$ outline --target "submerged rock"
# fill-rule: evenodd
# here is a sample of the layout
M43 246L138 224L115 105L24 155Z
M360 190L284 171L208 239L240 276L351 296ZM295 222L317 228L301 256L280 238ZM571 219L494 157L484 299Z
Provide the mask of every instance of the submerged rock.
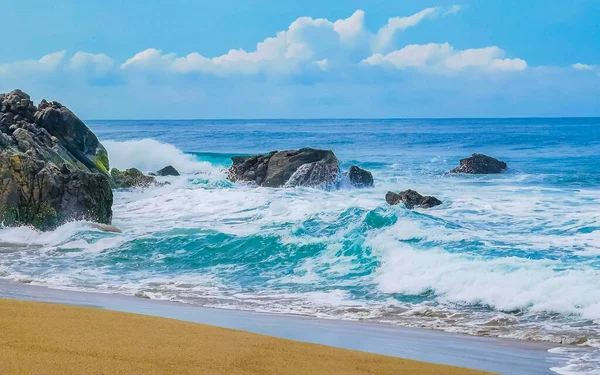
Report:
M7 94L0 94L0 223L7 226L22 225L31 225L42 230L52 229L68 221L75 220L88 220L107 224L111 223L113 198L107 173L109 166L107 153L96 137L82 121L67 108L56 102L42 101L38 107L34 105L29 96L20 90L15 90Z
M122 231L118 228L112 225L107 224L95 223L90 223L89 226L95 229L97 229L105 232L116 233L122 233Z
M451 170L450 173L484 174L496 174L500 173L507 168L507 164L504 162L489 156L482 154L478 154L474 153L471 157L460 160L460 166Z
M135 168L131 168L123 171L118 170L117 168L113 168L110 172L112 178L113 186L116 188L141 188L148 187L156 183L156 179L154 177L145 175L139 170Z
M369 187L373 187L373 178L372 173L357 166L351 166L347 172L345 172L352 186L360 188Z
M339 180L339 161L331 150L325 150L309 148L304 148L298 150L274 151L266 155L242 156L236 156L231 159L233 163L227 173L228 179L233 182L242 181L252 182L260 186L271 187L290 187L297 186L328 187L335 186Z
M409 189L398 193L388 191L385 198L387 203L391 205L395 205L401 202L404 204L407 209L413 209L416 205L424 208L429 208L443 204L442 201L432 196L423 196L417 192Z
M173 166L169 165L161 169L156 172L156 175L161 176L180 176L180 174Z

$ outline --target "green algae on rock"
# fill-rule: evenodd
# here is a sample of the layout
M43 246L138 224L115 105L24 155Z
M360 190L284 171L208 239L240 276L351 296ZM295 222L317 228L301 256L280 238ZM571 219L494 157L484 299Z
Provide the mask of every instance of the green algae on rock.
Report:
M118 188L130 188L147 187L151 185L156 183L156 179L154 177L145 175L139 170L135 168L132 168L122 171L114 167L110 172L110 174L112 179L113 187Z
M41 230L48 230L72 220L87 220L107 224L111 222L113 197L107 172L109 166L107 152L92 131L70 110L57 102L42 101L38 107L34 105L29 96L20 90L15 90L7 94L0 94L0 226L30 225Z

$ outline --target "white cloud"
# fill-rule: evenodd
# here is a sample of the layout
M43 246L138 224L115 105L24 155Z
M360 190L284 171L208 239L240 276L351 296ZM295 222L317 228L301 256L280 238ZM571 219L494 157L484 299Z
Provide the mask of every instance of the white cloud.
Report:
M450 15L458 13L462 8L460 5L453 5L449 7L444 14L444 16Z
M365 29L365 11L358 10L348 17L333 22L323 18L300 17L293 21L288 28L256 44L255 50L233 49L220 56L206 57L196 51L182 57L153 48L139 52L119 65L106 54L96 54L80 51L75 53L68 61L64 61L66 53L62 51L47 55L38 60L29 60L0 66L0 73L15 72L42 72L61 71L72 74L78 73L78 78L87 75L91 78L109 78L126 81L128 77L143 77L158 73L169 74L186 74L197 73L225 77L236 75L279 77L295 76L300 77L305 73L312 79L326 77L321 72L327 72L327 76L351 79L353 71L361 62L365 65L388 65L401 69L414 68L436 73L460 71L470 68L491 71L524 70L527 66L526 61L516 58L506 58L503 50L497 47L456 50L448 43L439 44L409 45L397 50L394 42L396 33L418 24L425 19L457 13L461 8L458 4L448 7L431 7L406 17L393 17L374 34Z
M595 66L591 65L579 63L575 63L577 64L573 64L572 67L577 70L593 70Z
M527 69L527 64L524 60L516 58L505 58L505 52L497 46L481 48L460 50L456 50L448 43L439 44L433 43L422 45L408 45L401 49L392 52L386 55L380 54L375 54L368 58L362 61L369 65L389 65L398 69L417 68L439 73L462 70L468 68L479 68L485 70L508 71L515 71Z
M322 69L327 65L323 61L333 58L351 45L363 31L364 12L359 10L349 17L334 22L324 19L313 19L309 17L301 17L292 22L287 30L278 32L275 37L270 37L258 43L254 51L248 52L243 49L231 49L227 54L210 58L195 52L179 58L174 54L163 54L161 50L148 49L137 54L121 65L121 69L140 68L165 69L170 71L183 73L196 72L210 73L225 76L235 74L255 74L262 71L271 74L281 74L294 72L303 63L309 64L316 60L322 63L317 65Z
M374 37L373 46L373 50L376 52L383 52L392 46L393 39L397 32L406 30L408 28L416 25L426 18L432 18L437 16L440 12L445 10L444 16L457 13L462 8L458 5L453 5L448 8L436 7L432 7L424 9L410 16L389 18L387 24L380 28Z
M379 52L389 46L396 32L400 30L402 31L409 27L417 24L426 17L436 14L436 8L427 8L408 17L394 17L389 19L387 24L381 28L379 30L374 38L373 49Z
M353 15L346 19L341 19L334 22L333 26L335 31L340 35L340 39L344 42L351 42L360 34L364 31L364 17L365 13L361 10L357 10Z
M67 69L71 70L86 71L91 71L97 73L104 73L112 69L114 65L114 61L110 57L105 54L95 54L79 51L78 50L71 58L67 67Z
M59 66L62 62L66 54L65 50L48 54L43 56L38 60L26 60L0 65L0 74L14 74L27 73L31 74L42 73L47 73L56 71Z
M321 59L323 60L313 61L314 65L315 64L323 71L327 71L328 69L328 59Z
M333 62L340 62L340 65L355 64L370 53L369 38L372 45L384 48L391 47L395 33L417 24L426 17L433 16L445 9L454 13L461 9L453 7L449 8L428 8L410 16L390 18L387 24L375 34L369 33L364 27L364 11L356 10L350 17L333 22L322 18L301 17L292 22L287 30L277 32L276 36L267 38L258 43L255 50L248 52L243 49L232 49L224 55L213 57L206 57L196 51L180 58L173 54L165 54L155 49L148 49L137 54L121 65L121 69L159 69L182 73L199 72L225 76L237 74L255 74L262 72L271 75L289 74L316 65L322 70ZM327 60L328 64L314 64Z
M121 65L121 69L125 69L129 67L154 68L163 68L169 65L174 58L175 58L175 54L169 54L163 55L162 51L152 48L147 49L138 53Z
M590 71L596 73L599 77L600 75L600 65L594 65L579 63L578 63L571 65L571 67L576 70L583 71Z

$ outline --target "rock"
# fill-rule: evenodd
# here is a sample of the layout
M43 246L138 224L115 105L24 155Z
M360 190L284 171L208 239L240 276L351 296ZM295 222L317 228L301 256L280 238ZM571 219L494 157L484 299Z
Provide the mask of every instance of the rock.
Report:
M309 148L304 148L299 150L273 151L267 155L237 156L232 158L233 163L227 174L229 180L233 182L242 181L252 182L260 186L271 187L289 187L300 186L321 187L325 188L335 186L339 180L339 161L331 150L325 150Z
M118 233L122 233L122 231L118 228L112 225L107 224L95 223L90 223L89 226L95 229L101 230L105 232Z
M169 165L161 169L156 172L156 175L161 176L180 176L180 174L173 166Z
M360 188L367 187L373 187L373 178L372 173L357 166L351 166L345 174L348 178L352 186Z
M156 180L154 177L145 175L139 170L135 168L131 168L124 171L121 171L114 167L110 172L112 178L113 186L116 188L143 188L148 187L151 185L156 184Z
M472 154L471 157L460 160L460 166L455 168L450 171L450 173L484 174L495 174L500 173L507 168L507 164L504 162L499 160L492 157L487 156L483 154Z
M0 95L0 223L6 226L30 225L42 230L52 229L68 221L77 220L86 220L107 224L111 223L113 198L107 174L108 160L106 151L92 132L67 108L55 102L49 103L43 100L38 108L33 103L28 95L19 90L15 90L7 94Z
M398 193L388 191L385 198L387 203L391 205L395 205L401 202L404 204L407 209L413 209L416 205L424 208L429 208L443 204L440 200L432 196L423 196L417 192L409 189Z

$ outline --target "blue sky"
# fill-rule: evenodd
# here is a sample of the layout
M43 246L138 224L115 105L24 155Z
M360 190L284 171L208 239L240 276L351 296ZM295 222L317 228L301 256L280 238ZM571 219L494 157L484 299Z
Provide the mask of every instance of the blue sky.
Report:
M378 117L512 117L535 116L600 116L600 0L530 0L412 1L356 0L334 1L234 1L148 0L144 2L105 0L101 2L65 1L0 1L5 36L0 54L0 93L19 87L30 93L35 100L44 98L60 100L85 119L138 118L253 118Z

